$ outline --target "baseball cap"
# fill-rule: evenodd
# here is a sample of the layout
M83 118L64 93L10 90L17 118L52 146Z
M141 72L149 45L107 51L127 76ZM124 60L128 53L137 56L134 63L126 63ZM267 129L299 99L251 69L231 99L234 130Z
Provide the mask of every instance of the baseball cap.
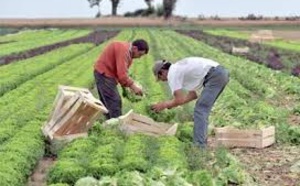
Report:
M158 78L158 74L159 72L162 68L167 62L166 60L159 60L157 61L156 61L154 65L152 71L153 69L153 72L154 76Z

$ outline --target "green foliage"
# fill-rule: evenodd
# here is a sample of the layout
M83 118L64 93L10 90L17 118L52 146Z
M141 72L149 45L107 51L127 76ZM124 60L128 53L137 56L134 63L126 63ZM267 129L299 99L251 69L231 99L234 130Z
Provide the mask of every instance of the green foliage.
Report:
M293 114L295 114L300 116L300 103L298 106L293 109Z
M157 158L158 157L154 165L165 168L171 167L175 167L179 169L183 169L187 168L187 163L186 158L184 152L184 144L175 137L173 136L161 136L158 140L160 149L159 147Z
M145 145L143 142L144 135L140 134L141 135L137 134L139 135L135 135L129 136L129 137L124 147L124 156L121 162L120 163L121 168L128 171L140 170L138 171L144 172L147 170L149 165L144 153L145 151L146 146Z
M176 136L179 140L183 142L190 143L193 141L193 124L191 123L184 123L180 124L177 130Z
M117 185L117 178L108 176L105 176L101 177L101 178L99 182L99 185L102 186L113 186Z
M300 143L300 128L297 126L292 126L289 128L288 135L289 137L290 135L290 140L289 140L292 144L299 145Z
M59 183L54 184L48 185L51 186L69 186L69 184Z
M222 183L224 185L232 184L239 185L243 184L245 182L246 178L246 176L241 168L233 164L231 164L231 165L223 169L222 170L220 174L218 176L218 183Z
M143 97L138 95L136 95L130 90L128 88L122 87L122 96L127 99L131 102L137 102L141 101Z
M112 144L108 144L99 146L98 147L91 155L91 160L89 163L89 172L96 178L100 178L101 176L114 175L118 170L119 172L119 167L117 159L114 156L115 148L115 144L111 143Z
M226 148L221 146L217 148L215 152L215 156L216 162L215 166L217 166L221 168L222 169L226 167L230 164L232 160L228 156L228 151L225 149Z
M151 8L143 9L138 9L133 12L127 12L123 15L126 17L138 17L140 16L145 17L155 14L156 10L152 7Z
M84 178L80 178L75 184L75 186L100 186L100 183L99 185L98 180L92 177L82 177Z
M192 185L188 183L184 176L186 174L186 170L184 170L172 167L164 167L166 168L158 167L154 166L147 174L148 181L147 179L147 181L155 185L156 184L161 185L184 186L192 186ZM154 180L156 181L158 182L154 182Z
M69 184L73 185L74 184L76 180L80 179L80 178L85 176L87 172L86 171L83 167L78 164L77 165L76 159L69 159L65 160L61 160L57 162L54 166L50 168L48 180L49 183L60 183L60 182Z
M280 142L290 143L292 144L299 145L300 143L300 128L297 126L290 126L286 124L281 124L277 126L276 133L276 139Z
M147 105L146 106L146 111L149 117L150 117L154 120L158 122L164 122L168 123L174 119L176 115L176 112L175 111L170 109L166 109L160 112L156 112L151 109L151 106Z
M129 172L125 171L121 171L116 175L117 181L117 185L120 186L139 186L144 185L144 179L140 172L136 171Z
M214 182L212 175L207 171L205 170L197 170L199 171L195 171L190 173L189 174L187 178L188 182L192 184L194 186L213 186L215 185Z
M78 161L79 159L88 157L88 155L93 149L95 145L96 144L92 141L86 138L80 138L82 139L77 139L75 140L63 149L61 153L59 155L60 158L67 158L71 159L73 158L77 160Z
M193 145L195 144L189 143L191 144L187 144L185 148L185 152L188 164L189 169L193 171L209 169L211 168L211 164L208 162L213 162L213 154L211 154L211 152L201 149L197 146Z
M1 162L0 167L0 185L7 186L19 186L23 185L24 179L20 173L19 170L14 170L11 165L11 163L7 164L6 164L3 162Z
M148 136L144 138L143 142L147 148L144 149L145 157L149 163L149 164L153 164L157 159L158 153L157 155L160 146L159 145L157 138L150 136Z

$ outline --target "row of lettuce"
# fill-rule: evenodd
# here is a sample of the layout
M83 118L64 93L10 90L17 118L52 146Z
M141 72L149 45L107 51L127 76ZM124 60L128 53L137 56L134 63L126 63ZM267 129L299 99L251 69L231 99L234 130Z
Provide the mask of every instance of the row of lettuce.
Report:
M42 46L56 43L62 41L70 40L70 39L79 37L84 36L90 33L92 31L87 29L85 30L65 29L67 30L61 29L43 29L39 30L27 30L20 32L17 33L0 36L0 43L2 43L0 46L0 57L2 57L11 54L35 48Z
M215 151L201 151L199 148L192 145L192 131L193 125L187 122L183 123L181 122L176 136L170 136L154 137L141 134L127 135L118 130L118 125L114 125L110 127L104 127L101 125L95 125L91 131L89 137L85 139L79 139L68 145L58 153L58 160L50 170L48 176L48 184L53 186L56 185L86 185L90 184L101 185L184 185L222 185L235 184L239 185L246 184L250 185L253 181L236 159L232 156L223 148L219 148ZM167 42L157 43L163 35L144 30L137 30L137 37L141 37L149 41L151 50L150 55L145 56L140 60L136 60L133 66L130 70L130 74L142 85L146 92L146 96L140 100L131 100L123 97L123 113L132 109L138 113L151 116L160 121L174 122L179 120L177 110L167 111L159 115L153 115L149 108L152 103L169 98L169 94L165 86L156 82L151 70L156 55L160 55L160 51L155 44L168 46Z
M82 183L86 184L90 181L102 185L213 185L226 185L230 184L243 185L254 185L253 180L245 171L238 161L225 150L221 148L214 150L203 151L191 145L193 125L190 121L193 113L193 106L189 105L173 110L169 110L157 116L153 116L149 109L149 105L155 102L170 98L170 94L165 85L156 82L151 70L154 61L162 57L174 60L194 54L190 51L182 49L195 48L201 52L204 50L205 45L189 39L171 31L147 30L138 30L138 35L150 41L150 54L142 59L135 62L130 72L131 75L142 85L146 92L146 96L138 101L123 98L124 107L122 111L126 112L132 109L136 112L147 115L166 122L180 122L179 128L175 137L163 137L157 138L141 135L137 135L127 136L115 129L102 128L98 126L93 129L88 139L77 140L70 144L59 153L57 162L50 170L48 177L48 183L54 185L64 184L65 185L78 185ZM245 100L251 99L254 93L244 87L233 77L232 83L225 94L228 95L222 103L218 103L218 107L225 107L229 106L233 107L235 103L228 105L223 105L232 102L236 99L243 100L236 92L244 96ZM246 128L257 127L256 124L246 123L248 118L236 118L229 115L236 111L234 109L220 112L221 114L214 113L212 125L221 126L234 124L233 121L238 122ZM262 103L265 99L264 94L260 95ZM245 105L244 109L253 110ZM268 125L268 121L261 119ZM113 137L110 137L111 133L113 129ZM214 55L219 54L216 50ZM223 62L224 57L219 61ZM226 112L229 116L224 115ZM91 176L88 178L81 177ZM191 45L194 42L195 46Z
M10 65L6 65L0 68L0 96L16 88L23 83L45 72L50 70L63 63L92 49L93 45L91 44L79 44L77 45L73 45L59 49L49 52L44 55L42 55L17 62Z
M251 39L251 34L246 32L244 32L237 30L230 30L216 29L214 30L204 30L205 32L213 35L230 37L234 38L247 40ZM300 50L300 42L298 41L288 41L281 38L274 38L274 40L266 41L264 41L264 44L288 50L296 51L299 52ZM269 32L272 33L272 31Z
M154 61L160 58L164 58L174 61L181 58L193 55L207 57L217 60L231 71L231 81L216 104L211 117L210 129L214 126L234 126L240 128L259 128L271 125L276 125L277 141L299 144L299 127L290 125L287 120L288 116L294 112L300 106L296 104L287 109L281 105L282 96L288 96L294 100L299 100L299 89L295 84L299 83L299 79L288 76L282 73L278 73L266 68L221 52L202 43L172 31L164 30L137 30L138 35L150 41L151 53L142 59L136 61L129 73L145 88L146 96L138 101L123 98L124 108L124 113L132 109L136 112L150 116L160 121L171 122L180 122L179 128L175 137L164 137L156 138L140 135L126 136L116 130L102 128L98 126L93 129L89 138L77 140L62 150L59 154L57 163L51 169L48 176L48 183L54 185L78 185L82 183L93 182L102 185L177 185L216 185L226 185L230 184L243 185L254 185L253 181L234 157L220 147L216 150L203 152L191 146L193 126L190 121L193 113L193 105L191 104L172 110L168 110L158 115L153 115L148 106L155 102L170 98L170 94L165 84L157 83L150 70ZM81 178L86 176L90 178Z
M176 138L172 137L165 137L156 139L144 136L114 136L115 131L95 127L88 139L80 139L72 143L59 154L59 160L51 169L48 180L49 184L60 183L73 184L82 177L93 176L101 181L105 175L111 181L133 175L138 175L145 181L149 180L167 185L173 180L173 174L177 178L190 184L199 181L193 181L197 174L203 174L209 181L207 183L222 185L230 183L241 184L251 181L236 160L223 150L217 152L208 151L205 155L188 144L192 141L192 125L185 122L191 120L193 109L192 104L173 110L168 110L160 115L156 115L149 110L149 104L171 97L165 84L156 83L151 71L154 60L164 57L173 61L183 57L194 55L212 58L220 62L231 71L231 80L223 95L219 99L212 114L210 127L230 125L244 128L263 127L267 125L276 125L278 141L299 144L299 126L290 126L287 120L288 116L300 109L295 100L299 100L299 79L293 78L282 73L276 73L259 65L251 64L247 61L223 53L200 42L171 31L147 30L127 30L118 35L115 39L122 40L131 40L138 37L147 39L151 46L151 54L140 60L135 62L130 72L146 90L146 97L134 103L124 98L124 112L134 109L138 113L149 115L159 120L169 122L181 122ZM18 87L7 92L1 97L0 104L1 131L0 168L0 175L1 185L23 185L34 166L43 155L45 148L40 130L41 125L47 118L59 84L86 87L90 87L93 82L92 71L92 64L104 45L95 48L88 45L81 45L83 50L87 48L92 50L58 65L46 72L20 83ZM288 110L282 106L280 101L286 95L295 102ZM80 142L94 144L90 150L83 150L86 144L76 146ZM161 176L154 178L150 173L158 169ZM158 162L172 162L166 166ZM85 156L79 155L85 152L89 153ZM114 163L118 164L114 168L110 165ZM108 172L103 173L103 166ZM217 157L222 159L217 162ZM168 161L169 157L173 161Z
M238 32L221 30L197 31L184 31L182 30L177 32L179 32L190 36L194 38L202 41L211 46L219 49L224 52L232 54L240 57L245 58L260 64L263 64L270 68L274 70L279 70L295 76L300 76L300 63L299 42L292 42L281 40L276 40L262 43L250 42L247 37ZM240 52L237 51L240 50Z
M159 51L163 51L163 57L173 60L188 56L201 56L213 59L218 61L230 71L230 82L224 92L219 99L214 107L211 119L211 124L215 126L224 126L229 125L241 128L259 128L271 125L276 126L277 140L281 142L287 142L295 144L299 144L300 129L297 123L292 123L289 118L295 116L299 116L299 96L300 90L298 86L300 82L299 78L290 76L280 72L277 72L260 65L251 63L250 61L227 54L198 41L171 31L160 31L160 42L168 43L170 47L159 48ZM178 113L191 112L191 109L186 108L182 110ZM155 32L156 37L159 32Z
M59 159L54 166L50 169L48 177L48 183L53 186L58 184L73 185L79 180L88 176L99 180L99 185L168 185L226 185L230 183L239 185L253 183L248 174L244 171L239 162L224 149L220 148L214 152L206 151L201 151L188 143L184 143L174 136L154 137L138 134L127 136L122 133L115 127L106 128L96 127L87 139L79 139L70 144L61 151L59 155ZM89 181L84 182L87 186Z
M96 47L86 45L70 46L69 51L66 47L65 52L71 52L73 49L75 54L80 51L85 51L82 55L76 55L60 64L56 64L55 68L51 68L27 81L20 84L14 89L4 94L0 100L0 116L1 120L0 129L1 136L0 145L0 156L1 160L0 164L0 185L7 186L11 186L24 185L28 177L31 173L37 163L43 156L45 151L44 137L42 136L41 129L42 124L46 121L51 109L53 101L57 92L58 85L66 85L82 87L91 87L93 83L93 77L91 73L93 64L99 53L103 48L104 44ZM123 33L116 38L119 39L126 38L127 33ZM13 67L18 64L23 62L7 65ZM38 66L38 61L34 64ZM87 48L91 49L86 52ZM63 54L67 56L70 54ZM30 74L30 67L28 71Z

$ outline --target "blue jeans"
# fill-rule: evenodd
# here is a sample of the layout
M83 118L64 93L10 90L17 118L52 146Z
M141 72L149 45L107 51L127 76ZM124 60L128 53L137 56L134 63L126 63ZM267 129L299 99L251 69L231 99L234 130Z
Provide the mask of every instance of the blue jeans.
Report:
M229 81L229 74L227 70L223 67L222 66L218 66L216 67L212 67L209 71L205 77L203 85L203 89L199 98L196 103L194 111L194 141L195 145L202 147L200 148L205 148L207 144L208 117L214 104L218 97L222 92Z

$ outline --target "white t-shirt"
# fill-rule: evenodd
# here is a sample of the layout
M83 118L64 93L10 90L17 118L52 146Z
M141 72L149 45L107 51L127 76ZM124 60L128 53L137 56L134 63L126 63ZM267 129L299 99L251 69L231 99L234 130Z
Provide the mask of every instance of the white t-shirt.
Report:
M170 88L172 92L173 95L176 90L178 90L183 89L188 91L192 91L193 90L197 92L199 92L203 85L204 78L210 69L211 67L215 67L219 65L219 63L209 59L198 57L188 57L176 62L170 66L168 73L168 83Z

